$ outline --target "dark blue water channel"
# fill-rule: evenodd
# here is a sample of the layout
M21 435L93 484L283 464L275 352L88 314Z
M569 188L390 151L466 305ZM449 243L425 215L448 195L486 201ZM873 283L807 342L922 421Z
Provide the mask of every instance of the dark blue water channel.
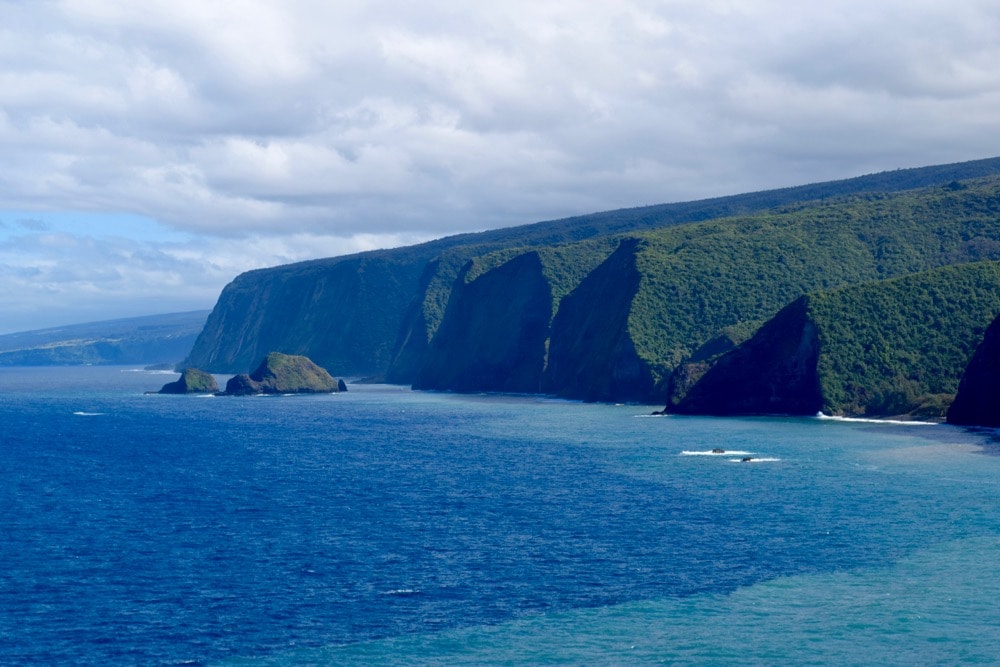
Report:
M818 467L807 478L770 473L769 483L730 466L722 478L694 470L672 478L627 474L629 463L609 442L634 425L641 408L618 409L537 400L423 395L392 388L361 388L339 396L248 398L142 396L172 378L97 368L2 370L0 396L0 663L201 664L236 656L264 656L297 647L322 646L501 622L543 612L605 606L627 601L728 591L774 577L875 565L929 539L918 521L888 528L877 517L904 502L917 503L910 510L932 512L921 500L887 496L874 478L864 477L847 492L834 493ZM716 446L718 434L693 420L680 448ZM669 421L644 420L640 433L660 442ZM764 438L781 423L760 422L746 438ZM582 442L588 433L605 446Z

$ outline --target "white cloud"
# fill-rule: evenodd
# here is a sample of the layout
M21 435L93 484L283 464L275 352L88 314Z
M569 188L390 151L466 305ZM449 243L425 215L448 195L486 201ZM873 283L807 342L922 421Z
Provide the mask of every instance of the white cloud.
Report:
M0 239L0 301L5 307L0 333L118 317L212 308L221 286L243 271L324 256L333 256L421 242L428 238L410 234L388 235L357 233L345 238L293 232L279 236L250 236L240 239L136 240L121 236L76 234L57 229L43 220L0 222L0 230L6 230L5 238Z
M356 244L362 233L382 239L421 238L625 206L695 198L855 175L872 171L991 156L1000 152L1000 69L1000 6L989 0L944 4L927 0L838 0L824 3L628 0L614 4L581 0L507 0L501 3L287 0L151 0L141 3L88 0L0 2L0 209L133 213L202 238L202 247L242 247L246 260L274 261L279 255L253 256L255 239L272 248L287 244L289 257L304 257L296 238L332 239L311 245L313 255ZM223 261L214 290L229 278ZM95 295L110 279L93 280Z

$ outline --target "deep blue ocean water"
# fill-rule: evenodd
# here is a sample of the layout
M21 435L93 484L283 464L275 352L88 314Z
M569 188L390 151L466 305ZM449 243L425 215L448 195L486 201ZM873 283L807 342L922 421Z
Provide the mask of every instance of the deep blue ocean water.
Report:
M1000 663L1000 511L1000 457L992 435L942 426L909 426L812 419L712 419L648 416L653 407L594 405L526 397L466 396L413 392L396 387L353 385L346 395L252 398L143 395L175 377L119 368L0 369L0 664L835 664Z

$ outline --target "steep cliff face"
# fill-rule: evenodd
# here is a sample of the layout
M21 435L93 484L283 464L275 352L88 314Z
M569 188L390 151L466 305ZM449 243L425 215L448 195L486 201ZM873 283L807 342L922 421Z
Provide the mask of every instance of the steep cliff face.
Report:
M1000 316L991 323L963 375L956 396L947 413L947 421L952 424L1000 427Z
M416 389L442 389L461 391L538 392L552 310L552 292L542 270L542 264L537 253L530 252L520 255L454 290L445 316L432 342L424 364L413 384Z
M817 368L819 345L816 326L809 318L807 298L802 297L783 309L760 329L749 341L720 357L675 405L668 405L668 411L680 414L731 415L771 414L812 415L823 405Z
M643 243L635 238L623 240L617 249L562 300L553 322L548 364L542 385L545 392L589 401L640 400L647 399L652 386L636 353L628 332L628 317L640 277L636 267L636 254Z
M185 364L218 372L236 372L257 362L271 350L280 349L296 354L306 354L325 367L336 368L347 376L381 372L389 363L392 343L400 327L408 302L412 299L429 252L400 256L389 253L374 253L337 260L309 263L247 273L240 276L225 288Z
M693 357L736 330L770 318L786 304L810 290L854 284L1000 252L989 236L1000 231L1000 220L989 214L991 189L977 193L939 189L910 196L876 198L813 206L782 213L681 226L624 238L615 252L600 265L567 279L555 279L553 248L533 250L542 260L540 280L549 280L556 312L549 328L548 356L531 355L538 368L527 372L528 356L517 359L518 368L495 360L497 343L487 338L503 336L505 343L526 339L522 326L536 326L532 340L542 337L541 315L516 311L517 307L539 308L527 299L506 299L503 325L482 326L467 305L448 309L428 347L437 352L424 359L416 386L463 391L493 390L530 391L541 372L541 392L585 400L655 402L670 396L674 406L708 367ZM473 301L479 310L500 312L481 297L463 294L495 280L507 285L508 295L529 288L524 275L499 274L489 278L466 275L449 294L452 300ZM572 261L595 241L558 246L563 267L581 263ZM504 251L472 262L479 272L490 273L489 257L517 255L519 251ZM522 380L505 384L496 379L502 375ZM477 385L477 379L488 375L493 379Z
M946 264L1000 256L1000 204L997 182L974 183L961 190L938 187L932 191L885 195L892 190L998 171L1000 160L955 165L706 201L632 209L451 238L416 246L246 273L226 288L186 363L217 372L238 372L274 348L305 355L348 375L385 375L390 381L453 390L541 391L590 400L663 400L672 371L724 328L767 319L792 300L810 291L900 275ZM633 238L602 268L583 263L583 271L570 270L581 239L609 239L612 233ZM505 262L534 251L541 268L524 258L503 269ZM475 275L460 272L468 262L489 268ZM543 289L548 284L550 316L545 326ZM851 198L836 198L865 190L881 194ZM806 205L794 203L825 196L835 199ZM485 260L500 253L510 255L498 265ZM783 208L758 215L748 215L774 205ZM527 346L514 355L513 344Z
M389 383L404 384L413 383L427 363L430 352L430 344L445 314L454 285L462 283L463 267L474 258L489 253L477 245L475 248L465 247L452 248L444 251L425 266L419 285L403 317L401 326L392 349L391 360L384 379Z
M791 303L741 346L721 357L668 411L687 414L813 414L821 409L825 414L880 417L942 418L957 387L960 375L989 321L1000 309L1000 263L980 262L938 269L904 277L810 294Z

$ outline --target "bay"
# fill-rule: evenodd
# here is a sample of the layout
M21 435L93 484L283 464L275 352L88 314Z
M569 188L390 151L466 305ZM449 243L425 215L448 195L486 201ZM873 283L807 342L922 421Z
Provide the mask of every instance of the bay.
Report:
M122 368L0 369L0 563L0 662L7 664L505 664L515 663L918 664L995 661L1000 654L992 568L1000 547L1000 523L995 509L1000 471L992 435L947 427L779 418L715 419L648 416L654 407L582 404L534 397L466 396L413 392L396 387L353 385L346 395L252 398L143 395L175 377Z

